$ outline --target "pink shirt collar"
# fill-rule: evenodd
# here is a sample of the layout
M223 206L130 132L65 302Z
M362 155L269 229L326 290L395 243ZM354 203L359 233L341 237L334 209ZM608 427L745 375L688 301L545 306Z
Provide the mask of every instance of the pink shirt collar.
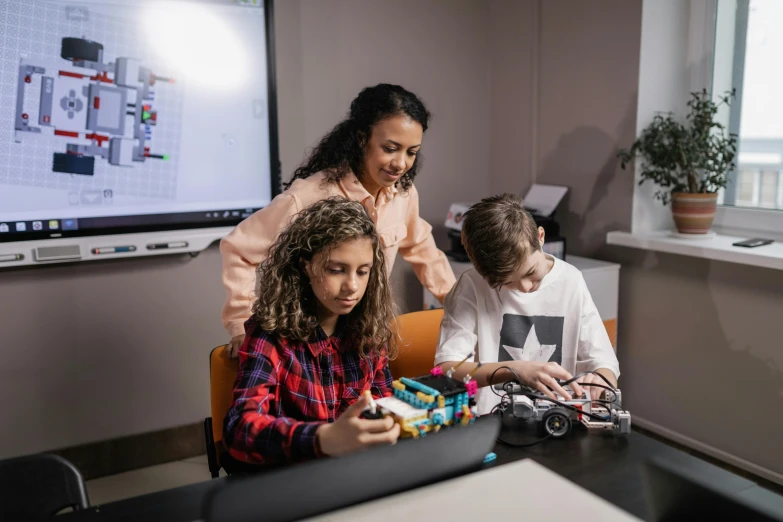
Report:
M353 172L349 171L346 175L341 178L338 182L345 194L352 200L363 202L369 197L373 201L373 196L369 193L361 183ZM396 185L389 188L382 188L379 194L379 198L383 204L390 202L399 192ZM375 201L377 207L380 201Z

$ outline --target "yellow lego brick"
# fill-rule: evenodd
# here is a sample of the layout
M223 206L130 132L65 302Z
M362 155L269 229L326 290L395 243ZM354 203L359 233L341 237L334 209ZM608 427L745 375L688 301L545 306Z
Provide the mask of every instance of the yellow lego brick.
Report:
M432 396L419 391L419 392L416 393L417 398L421 400L426 403L433 403L434 401L434 397Z
M467 426L470 422L471 414L470 410L467 405L463 405L462 410L462 416L461 423L463 426Z

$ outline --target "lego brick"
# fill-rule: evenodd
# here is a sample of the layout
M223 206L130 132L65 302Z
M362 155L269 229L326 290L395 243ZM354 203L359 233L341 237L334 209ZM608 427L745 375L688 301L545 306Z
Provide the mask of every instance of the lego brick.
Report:
M39 124L43 126L50 126L51 124L52 111L53 107L53 78L49 76L43 76L41 82L41 89L39 113Z
M132 166L133 162L133 154L134 140L122 138L111 138L109 142L109 163L113 165L122 166Z
M114 80L116 85L121 86L134 88L138 86L140 81L140 73L141 61L131 58L121 57L116 60L115 67L115 73Z

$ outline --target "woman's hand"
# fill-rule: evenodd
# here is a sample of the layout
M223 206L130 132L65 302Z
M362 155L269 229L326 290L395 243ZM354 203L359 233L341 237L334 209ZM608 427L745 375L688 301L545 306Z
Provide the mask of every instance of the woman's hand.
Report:
M228 354L231 359L237 358L238 354L238 350L240 349L244 342L245 338L245 334L241 334L232 338L228 346Z

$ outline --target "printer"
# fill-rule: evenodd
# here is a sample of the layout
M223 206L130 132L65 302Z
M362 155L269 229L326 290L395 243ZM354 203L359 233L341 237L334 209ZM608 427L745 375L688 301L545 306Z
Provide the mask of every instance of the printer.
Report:
M565 261L566 251L566 238L560 235L560 226L555 215L558 206L567 192L568 188L562 186L533 184L523 200L525 207L530 213L536 224L544 229L545 234L544 251L549 254ZM465 213L470 207L472 203L453 203L450 207L445 224L450 242L450 248L445 254L455 262L470 262L461 240L462 221Z

